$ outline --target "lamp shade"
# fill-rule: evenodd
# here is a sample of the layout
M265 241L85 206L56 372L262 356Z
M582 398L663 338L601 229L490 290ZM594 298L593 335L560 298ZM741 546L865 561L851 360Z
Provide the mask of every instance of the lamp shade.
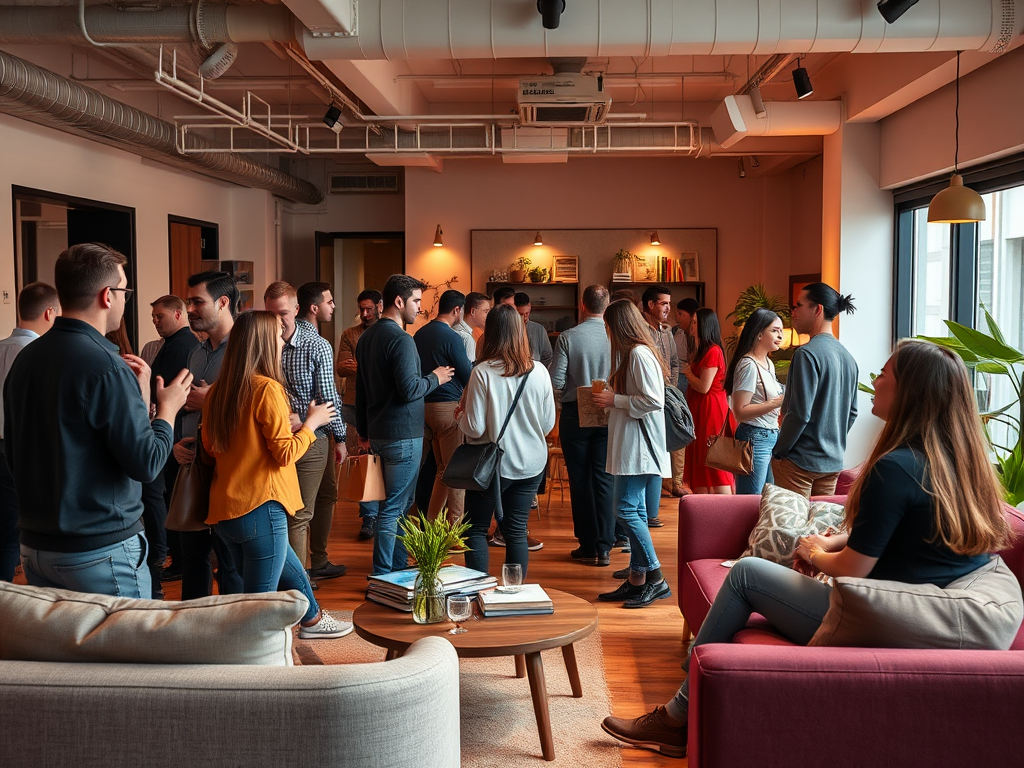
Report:
M443 233L439 223L436 228L434 241L433 242L433 247L443 247L443 238L442 240Z
M534 242L534 246L542 246L543 244L541 233L538 231L535 236Z
M962 176L958 174L953 174L949 187L941 191L931 200L928 210L928 222L937 223L970 223L986 220L986 209L983 199L976 191L964 186Z
M661 244L659 236L657 231L653 231L650 237L650 244L653 246L657 246Z

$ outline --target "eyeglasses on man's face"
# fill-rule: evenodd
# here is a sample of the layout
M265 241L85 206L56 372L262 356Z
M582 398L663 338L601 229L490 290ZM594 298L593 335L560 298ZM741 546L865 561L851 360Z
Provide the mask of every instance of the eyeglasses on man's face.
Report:
M129 300L133 293L135 289L127 288L113 287L109 287L109 290L114 291L120 292L124 293L124 297L125 301Z

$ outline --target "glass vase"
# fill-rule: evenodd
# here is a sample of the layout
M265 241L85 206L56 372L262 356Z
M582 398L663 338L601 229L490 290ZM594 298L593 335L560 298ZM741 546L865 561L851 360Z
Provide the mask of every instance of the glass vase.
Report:
M421 624L439 623L446 620L445 601L442 585L436 574L430 574L418 573L414 583L413 609L412 613L414 622Z

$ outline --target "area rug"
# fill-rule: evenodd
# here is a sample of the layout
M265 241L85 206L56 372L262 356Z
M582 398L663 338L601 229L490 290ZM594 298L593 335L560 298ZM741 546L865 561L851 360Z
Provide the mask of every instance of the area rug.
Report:
M574 700L560 649L542 652L555 748L555 760L549 764L543 761L528 679L516 679L514 661L511 657L460 660L461 747L462 765L468 768L497 768L546 765L597 768L619 768L622 764L619 744L600 730L600 721L610 713L608 688L605 681L602 649L599 632L575 644L577 662L584 696ZM385 651L352 634L336 640L295 641L295 654L302 665L365 663L383 661ZM351 612L331 611L338 619L351 620Z

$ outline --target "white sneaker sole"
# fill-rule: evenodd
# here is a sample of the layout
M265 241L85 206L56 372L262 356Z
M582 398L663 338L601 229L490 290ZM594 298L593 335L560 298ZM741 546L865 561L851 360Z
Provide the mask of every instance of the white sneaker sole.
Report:
M298 638L303 640L334 639L345 636L353 631L353 625L350 623L337 632L331 633L326 633L310 632L305 628L300 627Z

